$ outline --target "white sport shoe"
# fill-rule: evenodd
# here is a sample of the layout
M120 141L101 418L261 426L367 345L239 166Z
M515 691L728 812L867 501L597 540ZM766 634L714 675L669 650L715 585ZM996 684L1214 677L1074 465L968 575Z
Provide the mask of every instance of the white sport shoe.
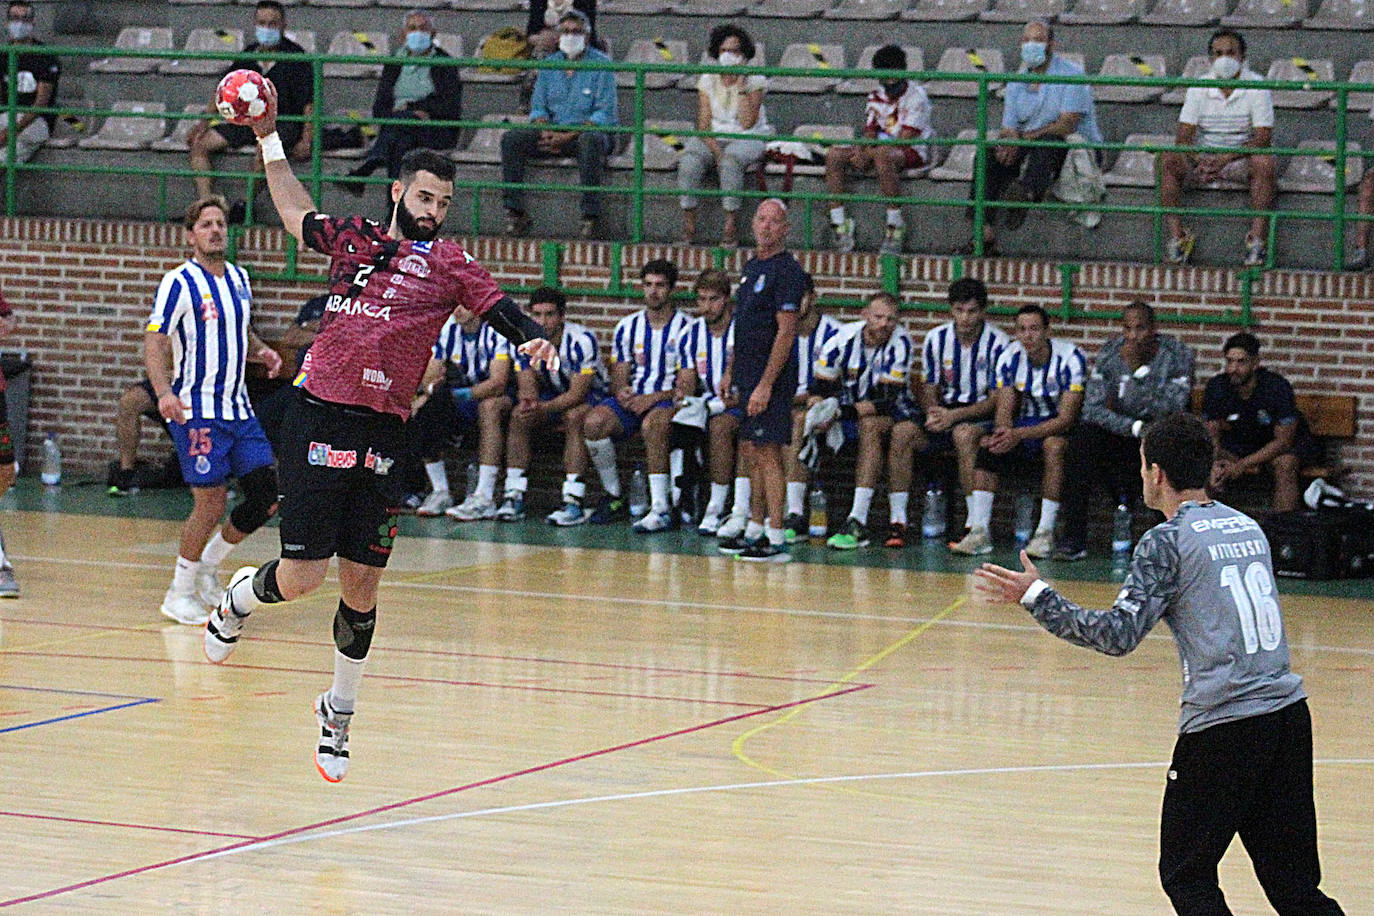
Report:
M738 537L743 534L747 524L748 518L744 516L732 514L719 527L716 532L717 538L723 541Z
M443 490L430 492L415 510L417 516L436 517L444 514L454 503L450 491Z
M673 521L671 513L651 511L632 525L632 529L638 533L653 533L668 530L672 527Z
M197 570L195 579L197 596L207 611L217 605L223 592L223 587L218 577L218 569L209 569L202 564Z
M1048 558L1053 554L1055 546L1053 531L1048 529L1042 529L1036 531L1026 546L1027 555L1038 560Z
M979 527L968 530L964 538L957 542L951 542L948 546L951 552L968 555L982 555L990 553L993 548L986 528Z
M20 598L20 588L15 577L14 572L12 567L7 563L0 567L0 598Z
M547 515L545 519L546 523L560 527L570 527L585 524L590 519L590 514L584 510L581 504L573 501L568 501L561 508Z
M450 507L445 511L445 515L458 521L466 521L489 520L495 518L498 508L492 500L477 494L469 495L460 505Z
M232 593L236 585L247 579L251 579L257 572L259 568L250 566L241 568L234 573L227 588L222 592L218 605L209 615L205 623L205 652L207 659L214 663L220 663L227 659L233 651L246 620L246 615L241 616L234 611Z
M715 513L709 513L702 518L697 528L698 533L703 536L716 536L722 524L722 519L720 515Z
M314 711L321 730L321 735L314 756L316 769L323 778L332 783L339 783L346 775L349 765L348 739L352 713L342 713L334 710L330 704L330 692L326 691L317 697L314 704Z
M495 517L498 521L509 522L516 522L525 519L525 508L522 494L518 492L513 492L506 495L500 507L496 510Z
M164 597L160 610L163 615L179 623L194 626L204 625L209 615L209 610L195 593L179 593L169 588Z

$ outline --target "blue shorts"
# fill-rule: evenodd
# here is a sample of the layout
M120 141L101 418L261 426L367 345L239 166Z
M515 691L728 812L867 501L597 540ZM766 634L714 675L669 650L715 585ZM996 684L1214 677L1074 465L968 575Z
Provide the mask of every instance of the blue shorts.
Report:
M641 431L643 415L638 415L628 410L612 395L604 395L598 399L594 397L591 402L593 407L604 406L611 410L615 415L621 426L623 431L621 435L612 437L614 441L619 442L631 438ZM650 410L661 408L669 408L673 406L672 396L670 392L664 392L664 399L656 403Z
M185 483L192 487L212 487L222 485L230 475L241 477L258 468L271 465L274 459L271 446L257 419L243 420L192 419L182 424L168 423L167 428L172 438Z
M454 403L456 416L463 427L470 426L475 428L479 423L479 407L480 401L469 398L461 401L455 400Z

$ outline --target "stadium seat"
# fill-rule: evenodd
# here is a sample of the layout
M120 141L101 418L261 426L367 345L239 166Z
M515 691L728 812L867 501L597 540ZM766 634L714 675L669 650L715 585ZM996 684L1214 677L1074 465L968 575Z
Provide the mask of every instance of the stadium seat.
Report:
M172 50L174 46L171 28L135 26L122 28L117 36L114 47L119 50L131 51L138 50ZM156 58L110 57L92 61L88 70L98 73L151 73L157 69L159 62Z
M915 4L903 12L899 18L909 21L967 21L977 19L981 13L988 8L988 0L918 0Z
M304 30L286 29L284 32L285 37L293 41L300 46L305 53L315 53L317 49L316 36L314 30Z
M1110 54L1104 60L1098 75L1122 77L1163 77L1168 75L1164 56L1157 54ZM1165 86L1095 85L1092 91L1097 102L1136 103L1156 101L1164 94Z
M107 118L95 134L80 139L76 145L83 149L118 150L137 150L146 149L164 134L166 127L165 118L143 116L152 114L161 115L166 111L165 103L157 102L118 100L111 107L117 113Z
M1123 150L1118 156L1112 168L1103 175L1105 184L1110 187L1137 187L1152 188L1156 186L1156 153L1144 150ZM1147 145L1159 147L1174 146L1174 136L1166 134L1133 133L1127 136L1124 142L1128 145Z
M949 73L1005 73L1001 49L993 48L963 48L958 47L944 49L934 70ZM973 81L930 81L925 87L929 96L960 97L972 98L978 95L978 83ZM989 87L994 90L1000 87L1002 83L990 83Z
M632 43L625 58L625 62L658 64L690 62L688 44L685 40L656 37L651 39L638 39ZM681 73L651 72L645 74L644 83L646 89L660 89L674 86L681 78ZM627 71L616 72L616 84L626 88L635 86L635 73Z
M308 0L312 6L329 7L362 8L373 5L371 0Z
M1353 65L1348 81L1353 84L1374 84L1374 60L1360 60ZM1374 107L1374 92L1352 92L1347 95L1347 105L1350 110L1367 111Z
M938 181L967 182L972 180L977 151L977 147L971 143L945 147L948 151L943 160L943 164L929 172L929 178ZM967 128L959 131L955 138L961 140L974 140L977 136L977 129ZM995 136L997 130L991 130L986 134L990 138Z
M1053 21L1060 13L1064 12L1067 4L1064 0L995 0L994 7L979 14L979 20L986 22L1022 23L1034 20Z
M798 138L795 142L814 147L813 153L817 153L821 161L812 163L802 163L791 166L791 174L818 177L825 174L824 156L831 144L805 143L809 140L831 140L842 141L855 139L855 127L848 125L822 124L802 124L787 133ZM786 163L773 161L767 164L765 168L766 175L787 175L789 167Z
M676 170L684 139L675 136L673 131L694 130L695 122L676 120L647 120L645 124L646 131L643 148L643 168L647 171L669 171ZM632 170L634 166L633 137L630 146L622 153L609 159L607 163L610 168L622 170ZM666 132L650 134L649 130Z
M194 116L174 119L170 133L155 140L150 144L150 148L156 151L185 153L189 150L188 136L192 129L202 120L207 117L206 106L202 103L189 103L183 109L184 114Z
M491 114L484 116L481 120L492 125L478 128L466 146L453 152L451 156L455 161L471 164L499 164L501 160L501 137L511 126L528 124L528 116L517 114Z
M86 100L61 100L60 105L64 108L70 109L68 113L56 116L52 132L43 146L54 149L62 149L74 147L79 139L89 135L93 120L83 112L97 107L94 103Z
M521 0L452 0L448 4L434 3L437 8L449 7L456 10L467 11L495 11L502 12L522 9L525 5ZM396 5L409 7L414 5L396 0Z
M657 15L667 12L670 8L670 4L661 0L607 0L598 6L598 11L603 14L653 15Z
M1222 16L1221 25L1238 28L1283 28L1298 25L1308 14L1308 0L1240 0L1231 15Z
M488 69L484 67L462 67L460 73L462 81L469 83L515 83L521 78L522 69L517 66L507 69ZM476 49L473 53L473 57L482 57L481 48L492 35L488 34L479 41Z
M458 58L463 56L464 42L462 35L449 32L437 32L433 41L435 45L452 57Z
M1311 59L1298 57L1276 59L1270 65L1266 79L1289 81L1318 81L1329 82L1334 80L1334 67L1331 59ZM1287 109L1311 109L1324 108L1334 96L1333 91L1301 90L1272 90L1273 107Z
M766 53L766 45L763 40L754 38L755 54L747 63L752 66L767 66ZM696 91L700 75L697 73L687 73L677 81L677 86L680 90L689 91ZM708 51L703 50L699 58L699 63L705 65L714 65L718 62L711 59Z
M821 44L810 42L789 44L784 50L778 66L783 68L806 69L822 71L845 67L845 50L842 44ZM783 77L770 77L769 91L777 93L800 93L811 94L827 92L833 89L839 79L832 77Z
M171 0L171 2L195 2L199 3L216 2L227 2L227 0ZM246 6L255 6L258 0L235 0L239 5ZM281 0L283 6L297 6L304 0Z
M1311 150L1310 154L1290 157L1287 165L1277 182L1279 190L1287 192L1333 194L1336 187L1335 164L1335 142L1327 140L1303 140L1298 145L1298 149ZM1359 143L1349 141L1347 149L1345 183L1347 188L1357 187L1362 177L1363 161L1359 153L1361 147Z
M1158 25L1199 26L1215 25L1226 12L1228 0L1158 0L1150 13L1140 16L1140 23Z
M168 3L174 5L221 5L228 4L231 0L168 0Z
M337 33L331 40L327 51L329 55L375 56L384 57L389 54L389 35L380 31L369 32L344 30ZM324 63L323 72L324 78L351 79L376 79L380 77L381 64L341 63Z
M1303 27L1309 29L1346 30L1368 30L1374 27L1374 11L1367 0L1323 0L1313 16L1303 21Z
M1113 25L1131 23L1144 13L1148 6L1147 0L1077 0L1072 9L1061 14L1058 19L1061 24L1070 25Z
M833 6L836 0L764 0L750 11L750 17L792 18L799 19L814 18Z
M907 7L907 0L840 0L839 4L823 13L823 18L832 19L865 20L884 20L896 18Z
M1202 80L1203 75L1209 71L1211 64L1210 57L1204 54L1189 57L1180 78ZM1186 95L1187 86L1176 86L1165 93L1160 99L1161 103L1172 105L1181 105Z
M240 29L210 28L196 28L191 31L183 48L185 52L225 52L236 53L242 51L244 46L244 32ZM218 75L233 63L228 59L173 59L162 61L157 68L160 73L178 75Z
M671 9L676 15L691 16L706 16L718 18L725 18L742 15L747 9L750 4L750 0L679 0Z
M877 80L870 78L850 78L841 81L836 87L835 91L840 94L865 96L879 86ZM906 55L908 70L919 71L924 69L923 49L915 46L903 45L903 49ZM873 59L880 45L867 45L860 54L858 62L854 65L856 69L872 69Z
M426 10L435 9L469 9L449 0L408 0L376 0L376 5L383 8L416 9ZM502 0L505 4L504 9L520 8L514 0ZM486 7L478 7L478 9L486 9Z

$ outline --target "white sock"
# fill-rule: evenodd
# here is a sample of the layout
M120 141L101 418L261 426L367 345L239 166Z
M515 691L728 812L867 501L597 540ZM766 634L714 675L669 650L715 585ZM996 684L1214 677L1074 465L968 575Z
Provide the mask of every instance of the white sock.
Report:
M991 491L981 490L974 490L971 495L972 507L968 521L968 529L981 528L985 530L989 528L992 509L995 494Z
M765 530L763 525L754 521L751 519L747 524L745 529L744 536L746 540L755 540L762 536Z
M334 678L330 693L330 705L337 713L353 713L366 659L354 659L345 655L336 648L334 670Z
M724 510L726 500L729 494L730 488L730 484L719 484L711 482L711 495L707 506L706 515L711 516L711 515L718 516L722 514Z
M908 519L907 515L909 492L889 492L890 522L906 524Z
M684 451L680 449L673 449L669 455L670 468L669 473L669 479L671 483L671 505L681 505L681 489L678 482L682 479L684 471Z
M776 547L782 547L785 541L784 532L782 529L771 527L765 527L765 535L769 543Z
M751 477L736 477L734 483L734 501L731 514L743 518L750 515L751 491Z
M586 485L577 474L567 474L562 487L562 495L565 502L576 502L580 504L585 497Z
M845 222L847 216L845 207L841 205L830 209L830 218L832 225L838 226Z
M526 493L528 485L528 480L525 474L525 470L520 468L510 468L508 467L506 471L505 486L505 494L518 494L521 498Z
M1046 499L1042 499L1040 519L1036 530L1044 530L1053 531L1057 519L1057 515L1060 505L1059 501Z
M975 510L975 503L972 490L965 498L966 504L966 516L971 519L973 517Z
M850 517L866 524L873 495L875 491L870 487L855 487L853 505L849 514Z
M223 538L222 529L216 531L207 543L201 554L200 561L203 567L212 572L218 570L235 545L229 543Z
M500 470L498 466L481 464L479 468L479 477L477 489L477 494L489 501L494 500L496 483Z
M622 492L616 464L615 446L610 438L596 440L585 440L591 459L606 493L613 497L619 497Z
M788 481L786 485L786 497L787 513L791 515L804 515L806 492L807 488L805 482Z
M174 576L172 583L172 590L177 593L188 594L195 593L195 577L199 565L197 561L178 556L175 567Z
M246 577L234 585L231 589L232 609L237 616L246 617L264 603L256 595L253 588L254 577Z
M447 477L444 461L425 462L424 468L434 492L449 492L449 483Z
M5 568L9 566L5 553L4 544L3 533L0 533L0 568Z
M668 513L670 506L668 493L669 489L669 475L662 473L650 473L648 478L651 502L651 511L657 513Z
M888 208L886 212L886 225L891 227L904 228L905 226L903 214L901 208Z

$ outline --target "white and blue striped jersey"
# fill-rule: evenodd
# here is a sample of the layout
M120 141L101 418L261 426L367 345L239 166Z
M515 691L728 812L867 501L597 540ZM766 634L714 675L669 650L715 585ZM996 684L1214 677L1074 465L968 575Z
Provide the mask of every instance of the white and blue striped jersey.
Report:
M452 362L461 373L466 385L471 386L486 380L490 377L492 364L498 360L510 360L511 348L507 339L499 334L491 325L483 321L476 332L472 334L465 333L455 317L450 317L441 328L432 353L434 359Z
M612 361L630 365L629 385L636 395L672 391L679 366L679 340L692 318L676 310L662 329L654 329L650 323L647 310L641 310L622 319L614 329L611 351Z
M1063 395L1071 391L1084 392L1088 370L1086 356L1080 348L1067 341L1051 338L1049 359L1042 365L1034 365L1020 341L1013 342L1000 358L997 367L997 388L1012 387L1021 394L1021 400L1018 420L1036 423L1055 418Z
M870 399L874 385L881 383L899 384L905 387L909 382L909 372L915 356L915 344L903 325L897 324L887 342L878 348L865 345L863 337L865 321L859 320L842 326L826 345L814 367L816 375L822 378L840 379L853 402Z
M565 322L559 347L560 364L557 372L551 373L545 365L535 370L541 394L551 398L568 392L575 375L592 375L591 393L604 394L608 388L606 370L600 355L599 343L595 334L591 329L574 322ZM529 358L519 354L515 365L516 371L530 371Z
M251 299L251 290L247 273L232 263L225 263L225 276L218 277L193 259L164 274L145 330L169 336L173 348L172 390L195 419L244 420L254 417L245 386L245 362L247 357Z
M724 334L717 336L712 334L705 317L699 317L692 320L686 327L679 340L679 369L694 369L700 382L703 395L710 399L723 399L725 394L722 385L725 369L732 357L734 345L734 321L729 323Z
M958 340L952 321L930 330L925 338L923 348L924 382L938 387L940 405L948 407L968 406L985 401L996 385L996 367L999 359L1012 341L1002 330L985 321L978 339L972 347L966 347Z
M803 335L799 334L797 338L798 358L798 384L796 395L800 396L807 392L814 377L815 364L822 354L826 345L844 326L841 322L829 315L822 314L816 327L810 334Z

